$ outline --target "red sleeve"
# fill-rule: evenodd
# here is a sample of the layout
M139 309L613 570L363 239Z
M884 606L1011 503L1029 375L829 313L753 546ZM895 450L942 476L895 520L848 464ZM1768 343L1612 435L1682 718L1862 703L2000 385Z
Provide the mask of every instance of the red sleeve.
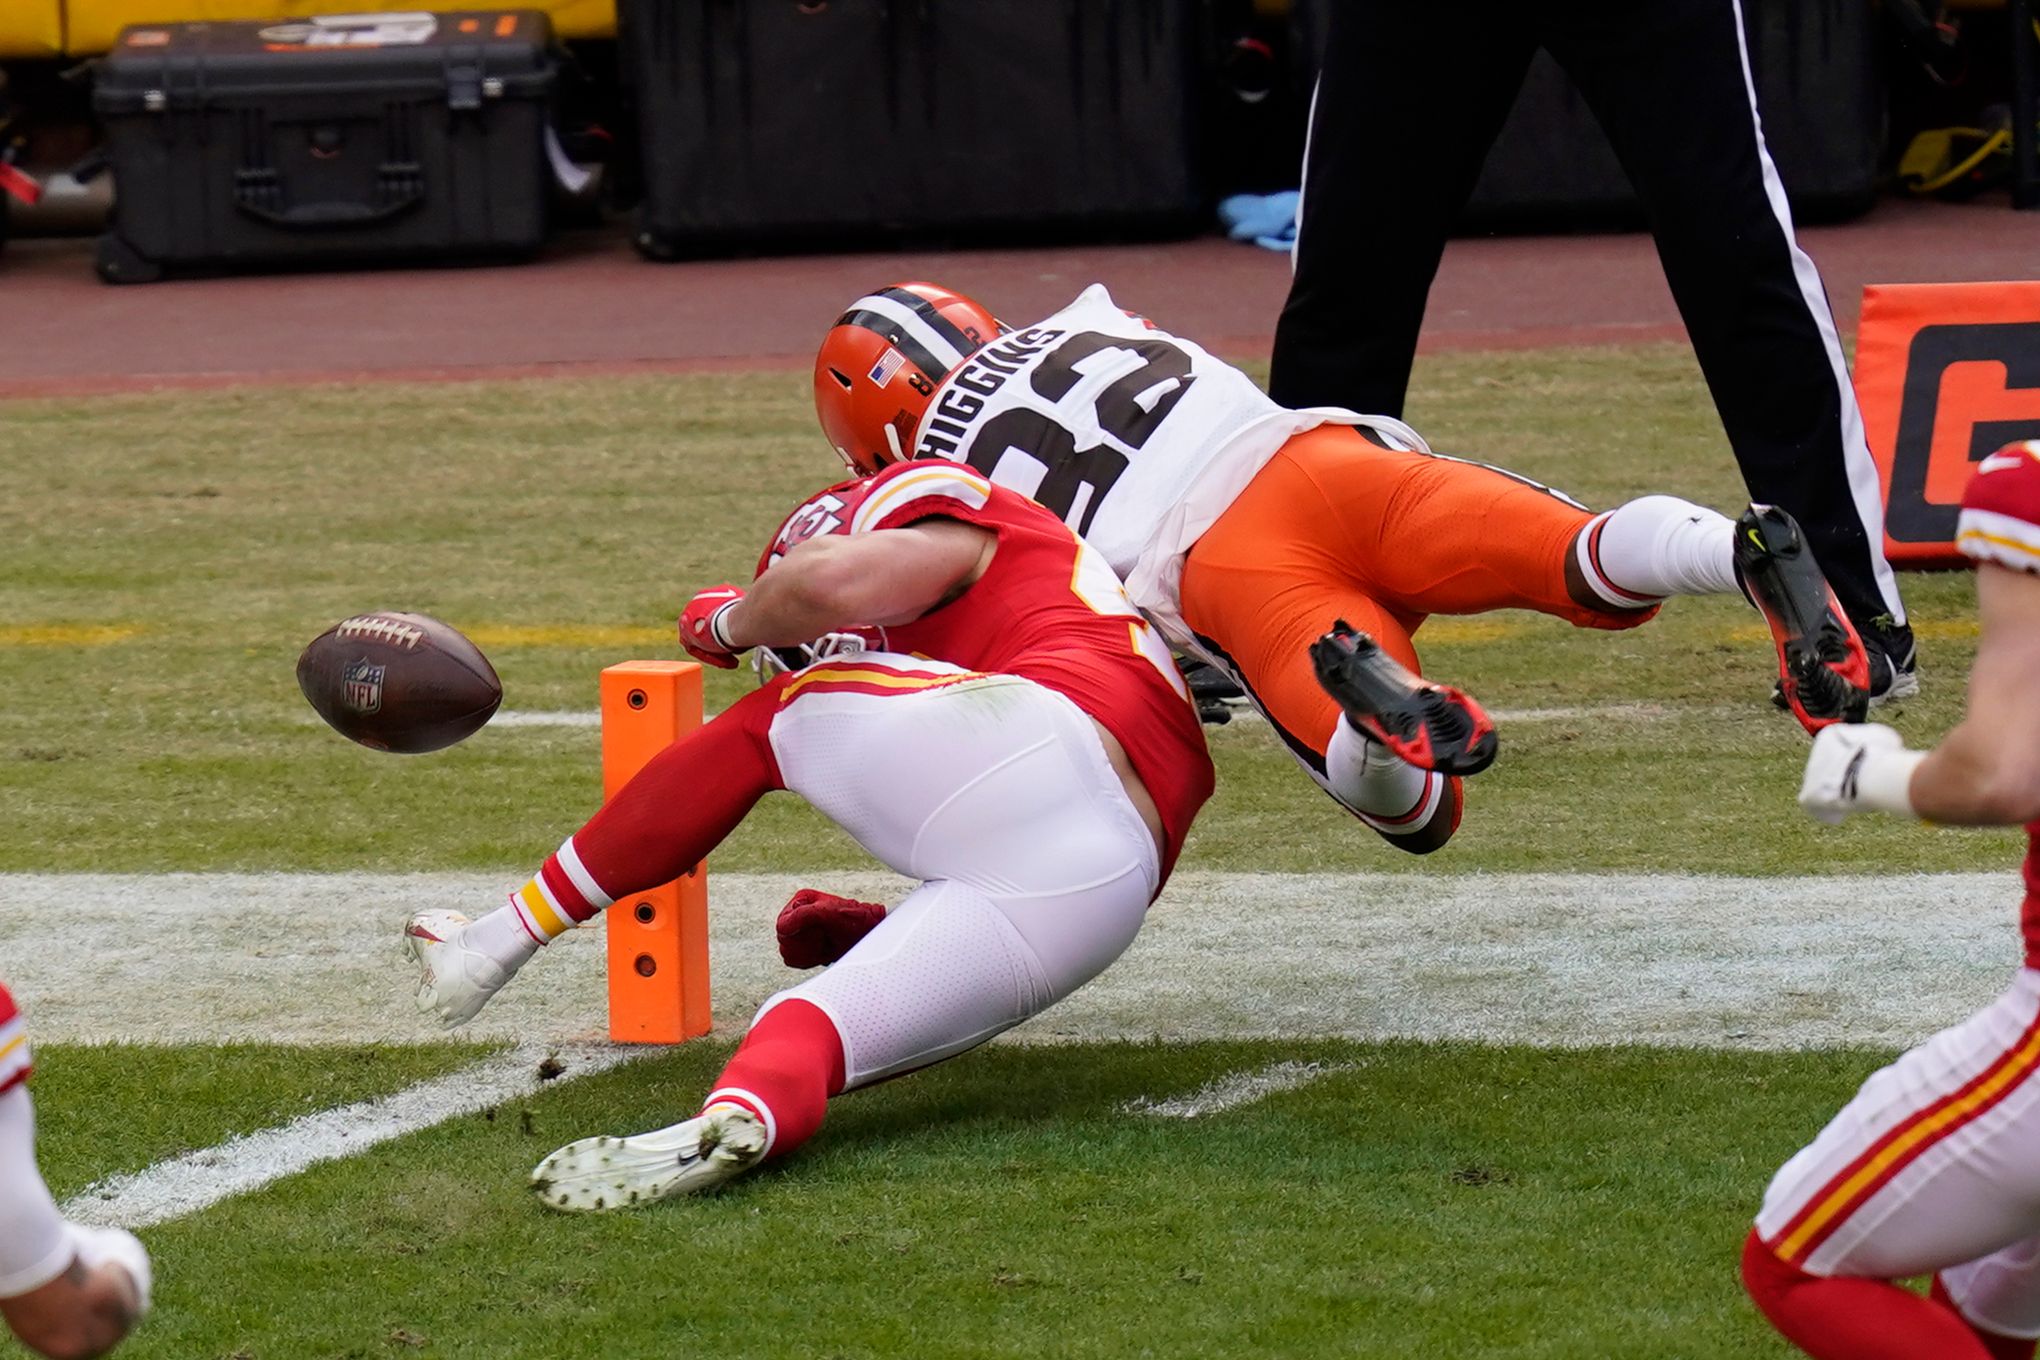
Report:
M1958 519L1956 546L1966 557L2019 570L2040 572L2040 441L2026 441L2006 446L1980 462L1965 491Z

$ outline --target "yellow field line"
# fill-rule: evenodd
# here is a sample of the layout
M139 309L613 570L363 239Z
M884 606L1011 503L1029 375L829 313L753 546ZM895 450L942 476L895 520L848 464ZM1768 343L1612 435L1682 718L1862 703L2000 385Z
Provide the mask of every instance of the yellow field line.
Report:
M110 645L130 639L144 632L144 628L138 625L0 624L0 647L93 647Z
M462 630L479 647L587 646L592 647L663 646L677 650L676 630L673 625L483 625Z
M1916 638L1927 641L1973 639L1980 635L1979 623L1973 618L1926 620L1915 619L1910 622ZM1769 640L1769 631L1764 625L1751 623L1737 626L1728 630L1726 636L1729 641L1740 643L1761 643Z

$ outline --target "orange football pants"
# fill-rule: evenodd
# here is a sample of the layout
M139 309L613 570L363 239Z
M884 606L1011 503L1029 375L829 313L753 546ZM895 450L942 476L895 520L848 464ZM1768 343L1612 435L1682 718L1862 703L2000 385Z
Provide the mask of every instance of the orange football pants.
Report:
M1574 540L1593 515L1544 488L1484 465L1380 447L1349 426L1322 426L1291 438L1187 555L1181 586L1182 616L1195 633L1224 653L1288 744L1323 753L1341 710L1317 681L1307 647L1340 619L1369 634L1413 671L1420 667L1412 636L1430 614L1471 614L1506 608L1532 609L1588 627L1622 630L1649 619L1656 608L1620 612L1577 602L1568 589L1567 566Z

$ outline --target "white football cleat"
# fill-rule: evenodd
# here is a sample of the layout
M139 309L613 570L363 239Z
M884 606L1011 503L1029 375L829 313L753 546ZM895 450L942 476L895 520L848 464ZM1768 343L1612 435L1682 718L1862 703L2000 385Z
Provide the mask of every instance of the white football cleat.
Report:
M430 910L416 913L406 923L402 942L407 956L424 969L415 998L420 1011L436 1015L447 1028L455 1028L473 1018L512 974L479 950L467 946L461 938L470 918L456 911Z
M712 1190L755 1166L764 1155L767 1133L763 1124L751 1111L733 1104L715 1103L699 1116L667 1128L631 1137L600 1136L572 1142L544 1159L532 1173L530 1186L547 1207L564 1212L598 1212L627 1208L667 1198Z

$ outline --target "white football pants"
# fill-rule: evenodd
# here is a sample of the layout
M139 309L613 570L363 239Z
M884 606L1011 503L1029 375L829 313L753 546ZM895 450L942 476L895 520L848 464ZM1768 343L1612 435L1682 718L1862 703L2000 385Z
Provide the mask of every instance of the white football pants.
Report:
M1897 1279L1937 1271L1967 1318L1992 1331L2015 1337L2040 1337L2040 1074L2040 970L2028 969L1991 1006L1928 1040L1871 1076L1822 1132L1775 1174L1755 1224L1759 1235L1778 1255L1814 1275Z
M845 1044L846 1090L953 1056L1041 1012L1101 972L1130 945L1160 884L1156 845L1124 789L1089 718L1066 697L1017 676L988 676L945 687L864 693L823 690L798 695L771 721L770 736L784 782L898 873L924 880L874 930L828 970L770 998L760 1014L790 996L807 1000L831 1016ZM934 675L959 673L957 668L908 657L871 654L863 658Z

